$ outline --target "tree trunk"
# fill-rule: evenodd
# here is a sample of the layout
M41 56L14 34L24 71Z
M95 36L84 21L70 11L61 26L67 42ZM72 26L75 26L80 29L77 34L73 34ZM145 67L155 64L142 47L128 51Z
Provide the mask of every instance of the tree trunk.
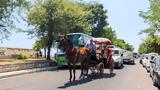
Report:
M50 53L51 47L46 48L48 49L47 52L47 60L51 60L50 55Z
M46 46L44 49L44 58L46 58Z

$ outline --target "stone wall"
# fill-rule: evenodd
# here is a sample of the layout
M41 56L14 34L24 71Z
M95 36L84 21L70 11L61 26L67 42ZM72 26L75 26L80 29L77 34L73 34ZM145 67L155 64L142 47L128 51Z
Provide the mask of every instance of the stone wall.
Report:
M42 68L54 66L56 65L56 62L52 61L48 61L48 60L43 61L41 60L42 61L30 62L22 63L12 64L4 65L0 65L0 73L7 72L15 71L20 70L32 69L37 68Z
M4 47L0 47L0 59L4 59L17 58L19 54L22 54L20 53L28 55L30 58L35 58L37 54L37 52L32 49L20 48L14 48Z

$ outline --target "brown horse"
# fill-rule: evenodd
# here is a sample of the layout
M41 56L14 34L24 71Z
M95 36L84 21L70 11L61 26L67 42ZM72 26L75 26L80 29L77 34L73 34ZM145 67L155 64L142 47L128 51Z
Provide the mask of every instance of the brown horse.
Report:
M76 73L75 69L75 65L78 63L82 64L81 65L81 73L80 78L81 78L83 74L84 76L88 74L89 62L90 58L90 54L89 49L84 47L78 48L74 47L73 45L67 36L60 36L58 40L59 40L59 46L57 46L65 52L65 53L68 65L70 74L70 79L69 79L71 82L72 78L72 68L73 70L73 75L74 73L73 81L75 81L75 73ZM86 74L84 74L84 71L86 71Z

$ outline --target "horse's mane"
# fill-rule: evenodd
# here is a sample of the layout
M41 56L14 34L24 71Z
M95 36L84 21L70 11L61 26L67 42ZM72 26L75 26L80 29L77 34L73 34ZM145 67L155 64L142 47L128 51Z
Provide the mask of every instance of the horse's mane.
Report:
M73 46L73 44L69 38L67 38L67 41L69 45Z

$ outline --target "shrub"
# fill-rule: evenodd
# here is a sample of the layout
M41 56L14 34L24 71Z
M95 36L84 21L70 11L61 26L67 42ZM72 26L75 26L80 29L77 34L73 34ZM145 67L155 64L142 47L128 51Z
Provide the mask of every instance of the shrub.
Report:
M30 57L28 55L24 54L20 53L22 54L19 54L18 59L28 59Z

